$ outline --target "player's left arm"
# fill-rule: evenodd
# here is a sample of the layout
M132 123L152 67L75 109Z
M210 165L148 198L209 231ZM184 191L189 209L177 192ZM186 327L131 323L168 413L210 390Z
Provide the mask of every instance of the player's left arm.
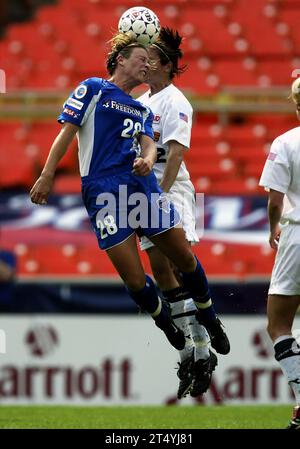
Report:
M193 111L191 105L184 99L176 97L168 105L167 113L163 117L161 126L162 128L162 143L168 145L168 155L162 179L160 183L161 188L166 192L170 190L177 177L180 166L183 161L185 152L189 149L191 136L192 117Z
M186 147L174 140L173 140L168 143L169 152L167 160L162 179L160 183L160 186L164 192L169 192L169 191L173 184L176 179L180 166L184 158L184 152L186 151Z
M263 170L259 183L259 185L264 187L269 192L268 205L268 215L270 228L269 243L272 248L276 250L278 246L281 230L279 224L282 215L284 202L284 195L288 190L291 180L291 165L287 145L285 145L285 141L279 137L274 140L271 146L270 151L265 164Z
M140 157L135 159L133 165L133 173L140 176L145 176L149 175L152 169L157 157L157 152L155 144L152 138L145 134L142 134L140 138L141 153Z
M279 225L280 220L282 215L283 207L284 193L271 189L270 188L268 203L268 215L270 227L269 243L272 248L276 250L277 249L281 231Z

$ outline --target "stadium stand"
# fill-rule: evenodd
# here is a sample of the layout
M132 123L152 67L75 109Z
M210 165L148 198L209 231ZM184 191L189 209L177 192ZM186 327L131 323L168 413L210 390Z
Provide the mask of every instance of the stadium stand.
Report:
M61 246L54 244L37 244L27 245L19 243L15 245L6 245L6 248L14 251L18 257L18 265L19 273L29 278L37 275L42 276L48 275L55 276L76 276L85 275L97 277L99 273L106 278L115 274L115 270L111 263L107 257L100 257L99 251L93 240L89 244L81 245L66 244ZM274 262L273 253L264 245L254 245L245 251L244 245L240 244L231 244L210 242L202 241L195 249L195 254L204 262L206 270L209 275L218 275L224 277L228 277L233 276L237 278L243 279L245 275L262 275L271 270ZM145 254L141 252L141 257L146 270L150 271L149 261Z

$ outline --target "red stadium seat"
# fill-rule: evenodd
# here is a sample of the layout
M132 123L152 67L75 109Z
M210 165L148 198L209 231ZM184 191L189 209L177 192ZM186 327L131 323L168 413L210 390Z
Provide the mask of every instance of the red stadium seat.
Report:
M262 171L264 166L265 160L258 162L250 162L244 166L244 174L249 177L255 177L260 178Z
M47 121L43 122L37 122L33 124L30 131L30 135L29 139L30 143L36 145L38 152L37 158L40 165L43 166L48 156L49 152L54 140L60 131L61 125L53 120L50 122ZM64 156L59 165L59 168L64 169L68 169L72 171L77 168L77 143L75 138L73 142L69 148L67 152Z
M237 60L216 60L213 64L213 69L220 78L222 85L227 86L252 86L256 84L257 78L255 73L246 70L242 64L242 61Z
M54 193L59 194L77 194L81 192L81 185L79 173L75 175L64 175L58 176L55 180L53 191Z
M181 25L180 31L184 31L184 29L189 23L194 29L193 35L199 37L203 42L204 48L204 52L210 55L234 55L236 52L234 46L234 38L229 34L225 25L219 18L215 16L212 9L187 7L182 10L180 15Z
M231 10L230 19L241 24L243 35L249 43L249 53L257 55L266 55L273 56L284 55L290 52L284 45L283 40L276 32L275 28L270 20L265 16L262 2L251 2L251 7L249 7L249 2L246 0L239 0L239 2L235 2L234 6ZM263 31L263 39L262 36L262 29Z

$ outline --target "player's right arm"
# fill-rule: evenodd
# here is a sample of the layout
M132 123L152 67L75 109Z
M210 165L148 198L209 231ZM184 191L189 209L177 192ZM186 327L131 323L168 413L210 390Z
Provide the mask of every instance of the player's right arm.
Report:
M139 176L145 176L149 175L152 169L157 157L157 152L155 144L152 138L146 135L142 135L140 141L141 149L142 149L141 153L141 157L135 158L133 165L133 173Z
M284 194L281 192L271 189L270 188L268 203L268 215L270 227L269 243L272 248L276 250L278 246L281 230L279 224L282 214L283 208Z
M76 133L86 122L91 112L95 106L101 95L102 80L97 78L90 78L79 84L71 94L64 104L62 113L59 115L58 120L62 125L61 131L56 138L52 146L47 160L41 175L32 188L30 192L31 201L38 204L46 204L53 184L55 172L58 164L66 152Z
M282 217L284 196L287 192L291 181L291 173L289 160L285 145L281 138L276 138L272 144L259 183L259 185L264 187L269 193L268 206L268 216L270 228L269 243L273 249L277 249L281 230L279 224Z
M145 176L149 175L152 169L157 157L157 153L156 146L153 139L153 131L152 127L153 121L153 114L150 109L146 107L148 113L139 136L139 141L141 148L141 152L140 156L135 159L133 164L133 168L132 172L136 175L141 176Z
M30 197L32 202L38 204L47 204L49 194L50 194L54 179L56 169L58 164L66 152L68 148L79 128L79 127L69 122L65 122L62 126L62 128L60 132L54 141L52 146L48 157L42 172L40 176L32 188L30 192Z
M184 159L184 152L188 149L176 141L173 140L168 143L169 150L166 164L160 184L160 186L165 193L169 192L176 179L181 165Z

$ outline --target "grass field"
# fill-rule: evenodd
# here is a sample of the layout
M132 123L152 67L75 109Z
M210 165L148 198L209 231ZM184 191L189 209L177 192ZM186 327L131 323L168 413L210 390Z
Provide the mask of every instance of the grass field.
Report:
M199 406L139 407L135 406L129 407L91 407L69 406L0 406L0 429L7 429L282 429L287 425L292 412L292 406Z

